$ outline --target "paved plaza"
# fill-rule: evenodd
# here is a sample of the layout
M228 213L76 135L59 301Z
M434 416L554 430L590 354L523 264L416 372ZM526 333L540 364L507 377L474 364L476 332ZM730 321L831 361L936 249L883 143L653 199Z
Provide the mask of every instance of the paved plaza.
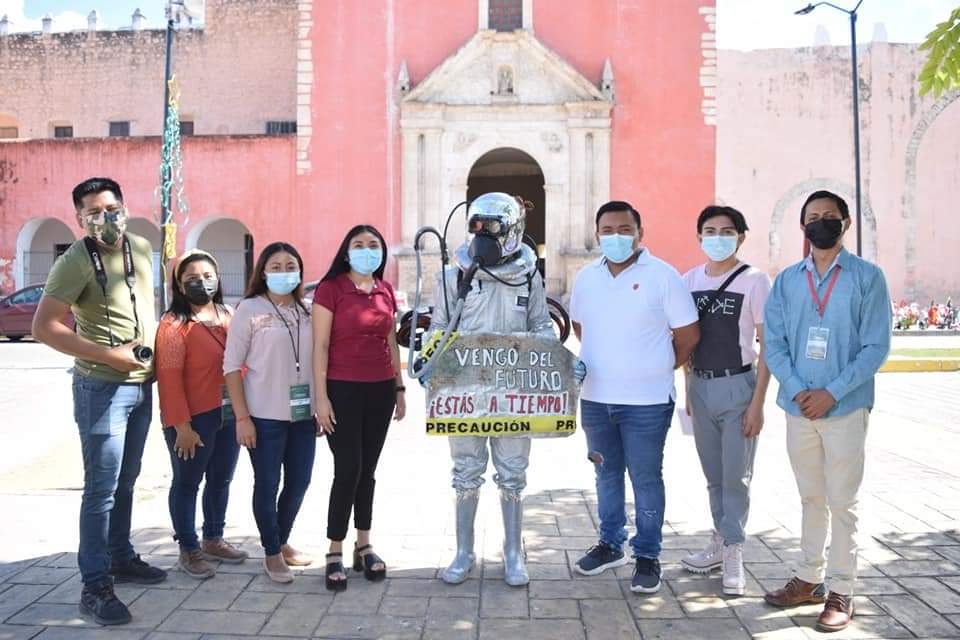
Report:
M785 450L784 421L771 389L757 459L745 560L748 573L747 596L723 598L718 574L703 578L683 572L679 558L707 543L710 529L706 491L692 441L675 423L668 438L664 470L667 488L663 589L652 597L629 592L630 565L589 579L572 572L573 563L597 536L596 498L583 435L534 442L525 501L524 538L532 582L524 589L504 585L500 557L501 526L496 490L490 479L483 488L477 526L481 565L464 585L447 586L436 575L453 551L453 493L449 485L450 462L444 440L423 435L423 395L416 383L408 384L410 416L392 426L379 469L373 543L389 565L389 579L376 585L351 572L348 591L334 595L324 589L325 514L333 460L321 439L312 483L290 542L318 558L289 585L275 584L265 577L251 509L252 471L243 452L229 502L227 537L254 556L243 565L221 565L215 578L200 583L175 569L177 548L171 536L165 497L171 474L159 423L149 439L133 515L136 549L148 560L172 571L167 582L150 588L121 585L117 594L132 607L132 624L104 630L78 616L80 584L75 555L82 475L70 395L69 360L37 344L0 344L0 639L129 639L326 638L469 639L756 638L787 640L827 636L812 630L820 606L781 611L764 605L761 594L788 579L799 553L799 500ZM884 373L878 377L878 401L869 427L867 472L861 497L862 562L854 622L832 638L960 638L960 373Z

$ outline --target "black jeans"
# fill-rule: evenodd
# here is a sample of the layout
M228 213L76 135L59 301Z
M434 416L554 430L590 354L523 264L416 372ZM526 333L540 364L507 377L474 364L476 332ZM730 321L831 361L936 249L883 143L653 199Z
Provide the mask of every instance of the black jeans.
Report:
M355 528L368 531L371 527L375 480L374 475L396 402L396 381L391 380L373 383L327 380L327 390L337 422L334 433L328 434L327 441L334 458L334 476L329 499L327 535L330 540L341 541L346 537L351 509L353 510Z

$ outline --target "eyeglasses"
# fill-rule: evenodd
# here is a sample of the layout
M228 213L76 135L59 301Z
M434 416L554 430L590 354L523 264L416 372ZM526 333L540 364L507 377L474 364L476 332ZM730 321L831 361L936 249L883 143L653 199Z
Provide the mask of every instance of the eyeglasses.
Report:
M108 220L115 221L120 218L126 216L126 210L122 207L116 207L114 208L107 208L97 211L90 211L82 213L82 217L86 223L93 224L102 225Z

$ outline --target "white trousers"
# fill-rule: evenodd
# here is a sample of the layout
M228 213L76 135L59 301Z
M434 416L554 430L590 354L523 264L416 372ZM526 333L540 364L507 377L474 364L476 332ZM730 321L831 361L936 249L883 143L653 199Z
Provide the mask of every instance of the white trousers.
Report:
M802 560L797 569L798 578L808 582L821 583L829 573L829 589L840 594L853 595L857 571L857 558L858 492L863 478L868 411L861 408L847 415L814 420L787 414L787 447L802 503L802 521L801 538ZM830 534L829 561L824 555L829 530Z

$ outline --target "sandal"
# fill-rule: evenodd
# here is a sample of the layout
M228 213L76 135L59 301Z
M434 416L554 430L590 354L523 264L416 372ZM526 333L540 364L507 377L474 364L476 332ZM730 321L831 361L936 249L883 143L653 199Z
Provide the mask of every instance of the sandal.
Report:
M332 591L345 591L347 588L347 578L345 569L342 563L342 553L329 553L325 555L326 563L326 578L325 576L326 589ZM333 578L331 574L341 573L343 578Z
M386 576L387 572L385 562L373 551L372 545L368 544L354 549L353 558L353 570L357 572L362 571L366 579L374 582L383 580ZM377 569L372 568L378 564L383 565L383 568Z

